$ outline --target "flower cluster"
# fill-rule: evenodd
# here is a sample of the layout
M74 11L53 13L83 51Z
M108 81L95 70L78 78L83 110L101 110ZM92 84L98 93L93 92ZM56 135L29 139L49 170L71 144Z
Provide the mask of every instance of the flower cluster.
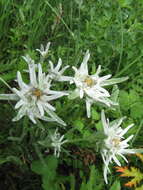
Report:
M135 149L128 149L129 146L128 142L132 139L134 135L129 136L127 139L124 139L124 136L126 133L134 124L129 125L129 126L124 129L120 128L122 127L120 126L123 121L124 118L121 118L116 121L112 123L109 122L109 119L106 119L105 116L104 111L102 111L101 116L102 123L103 125L104 133L106 136L106 137L104 141L103 146L101 150L101 154L104 162L104 177L106 184L107 182L107 172L110 172L109 165L113 161L119 166L121 166L121 164L117 157L117 156L121 156L126 162L128 162L124 155L125 154L132 154L137 153L137 150Z
M71 83L74 83L76 87L75 91L73 92L72 93L73 97L80 97L81 99L85 97L86 104L87 116L89 118L91 114L90 115L91 105L94 103L100 103L109 107L110 107L113 105L118 105L118 103L116 102L114 102L110 99L111 95L105 87L111 85L119 83L124 81L128 79L128 77L116 78L108 79L111 78L111 74L100 77L99 75L101 72L101 65L99 65L97 70L95 74L91 75L89 75L88 67L87 63L90 57L90 55L89 51L87 51L81 64L78 70L74 65L73 68L74 72L75 70L75 74L74 76L72 81L71 79Z
M124 81L128 79L128 77L116 78L111 78L111 74L100 76L101 72L101 66L100 64L94 74L90 74L88 67L88 61L90 57L90 54L88 50L85 54L82 62L79 68L72 67L75 73L74 76L65 76L64 73L69 67L69 64L61 69L62 63L61 57L59 59L56 67L50 59L49 64L49 68L47 72L42 72L42 65L44 61L48 56L49 46L50 48L50 41L45 48L42 44L40 49L36 49L40 54L41 59L40 63L36 64L35 62L29 55L23 56L28 65L28 70L25 71L29 74L29 84L25 83L19 71L17 73L17 77L16 81L19 87L17 88L10 88L13 94L1 94L0 97L1 100L13 100L17 101L15 108L18 112L16 117L12 121L17 121L26 116L36 125L38 119L49 122L56 122L64 126L67 124L55 113L56 109L53 105L53 101L63 96L67 96L71 99L78 98L83 99L86 103L87 118L90 118L91 114L91 108L92 104L100 104L103 106L112 107L119 104L111 99L111 94L107 88L107 87ZM133 154L139 151L135 149L128 149L129 145L128 142L133 138L133 134L126 139L124 137L125 133L134 125L132 124L124 129L121 126L124 118L121 118L113 122L109 122L105 117L104 111L102 111L101 116L105 138L102 143L100 152L103 159L104 165L104 178L106 183L108 183L107 179L107 175L110 171L109 166L113 161L119 166L121 166L118 156L121 156L127 163L127 160L124 155L127 154ZM51 145L54 149L54 155L58 157L60 156L61 146L69 140L64 140L64 135L61 136L57 128L54 134L50 134L49 138L51 142ZM58 91L54 90L53 82L68 82L69 85L74 84L76 90L72 91Z

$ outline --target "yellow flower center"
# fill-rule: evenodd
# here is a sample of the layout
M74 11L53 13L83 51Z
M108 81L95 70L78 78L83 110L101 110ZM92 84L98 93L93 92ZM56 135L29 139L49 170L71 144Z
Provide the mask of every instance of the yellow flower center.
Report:
M42 92L38 89L34 89L32 92L32 94L38 98L40 98L40 97L42 94Z
M88 85L86 86L92 87L95 83L93 79L89 77L88 77L83 81Z
M121 138L114 138L112 141L115 147L119 146L120 142L121 142L120 139Z

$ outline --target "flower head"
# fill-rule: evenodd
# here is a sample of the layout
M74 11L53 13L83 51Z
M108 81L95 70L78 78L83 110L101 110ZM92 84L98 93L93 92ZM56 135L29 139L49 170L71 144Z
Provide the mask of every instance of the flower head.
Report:
M54 147L54 155L57 157L59 157L61 150L62 143L63 144L67 142L67 140L62 140L64 139L64 135L60 136L60 132L59 134L58 129L56 129L54 134L49 136L51 137L50 138L52 142L51 141L51 146Z
M114 102L109 99L111 95L110 94L104 87L110 85L114 84L127 80L127 77L112 79L108 79L111 78L111 75L109 74L102 77L99 76L99 75L101 71L101 66L99 65L97 70L95 74L91 75L89 75L87 63L90 57L90 55L89 51L87 51L84 57L83 61L78 69L75 67L73 67L75 74L71 83L75 83L76 87L76 89L75 91L77 95L75 96L79 96L82 99L85 95L86 99L86 102L87 116L90 117L90 110L91 104L96 102L101 103L105 105L110 107L112 105L116 105L118 104Z
M58 63L54 69L54 64L50 61L49 60L50 66L49 76L52 80L59 81L71 81L72 77L67 76L63 76L63 74L68 67L69 69L69 65L66 66L60 70L62 63L61 57L60 59L59 57Z
M33 123L37 123L36 122L35 118L37 118L48 121L56 121L61 124L64 125L66 124L54 113L55 109L49 102L50 101L58 98L62 96L67 95L67 93L58 91L50 90L51 85L49 80L49 76L44 73L42 73L42 69L41 64L38 64L38 74L37 74L35 66L34 62L33 64L28 64L29 68L30 83L26 84L22 79L21 74L18 70L17 75L17 81L20 88L18 91L15 87L12 89L15 95L16 94L19 98L19 100L15 106L15 109L19 109L18 114L12 121L16 121L20 119L25 115L27 115ZM45 112L51 117L49 118L45 116Z
M121 164L117 157L117 156L121 156L126 162L128 162L124 155L125 154L132 154L136 153L136 149L128 149L129 145L128 143L133 137L133 135L129 136L126 140L124 137L125 134L134 124L129 125L129 126L124 129L120 128L122 127L120 126L124 118L121 118L113 122L109 123L109 120L105 118L105 116L104 111L102 111L101 115L102 125L103 123L104 134L107 136L104 141L103 146L101 150L101 154L104 162L104 177L106 184L107 182L107 173L110 172L109 168L109 164L113 161L119 166L121 166Z
M41 55L43 58L46 58L49 50L50 44L50 43L49 41L44 49L44 47L42 43L40 49L36 49Z

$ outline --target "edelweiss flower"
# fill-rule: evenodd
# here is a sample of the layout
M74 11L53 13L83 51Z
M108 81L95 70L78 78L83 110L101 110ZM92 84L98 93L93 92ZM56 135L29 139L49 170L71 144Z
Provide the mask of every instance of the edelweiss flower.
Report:
M55 109L49 102L50 101L58 98L65 95L69 95L67 93L58 91L50 90L50 87L49 76L44 73L42 73L42 69L41 64L38 64L38 76L35 69L35 65L34 63L32 64L28 64L29 68L30 82L29 84L24 83L22 79L21 74L18 70L17 75L17 81L20 88L18 91L16 88L12 88L12 91L15 93L10 95L10 99L15 98L16 100L15 96L16 94L19 99L19 100L15 106L15 109L19 109L18 114L13 120L14 121L20 120L24 115L27 115L33 123L36 123L35 117L46 121L55 121L63 125L67 125L54 113ZM7 96L8 95L1 95L0 98L1 99L5 97L6 100ZM50 117L50 118L45 116L45 111Z
M54 155L57 157L59 157L61 150L61 145L67 142L67 140L64 140L63 142L64 136L63 134L61 137L59 132L58 134L58 129L56 129L54 134L49 136L51 137L50 138L52 142L51 145L52 146L54 147Z
M50 44L50 42L48 42L46 46L46 47L45 49L42 43L40 49L36 49L41 55L43 58L46 58L49 50Z
M129 136L127 139L123 139L125 138L123 137L125 134L134 124L129 125L129 126L124 129L123 130L120 126L124 118L121 118L110 123L109 124L109 120L105 118L104 110L103 112L102 110L101 116L104 132L107 137L104 141L103 146L101 150L101 154L104 162L104 179L107 184L107 173L110 172L109 167L108 167L110 163L114 162L113 161L119 166L121 166L120 162L117 157L117 156L121 156L126 162L128 162L124 155L125 154L133 154L138 152L138 150L136 149L128 149L129 146L128 142L132 139L134 135Z
M85 94L86 98L86 102L87 116L90 117L90 108L92 103L97 102L101 103L107 106L116 105L118 104L114 102L109 99L110 95L111 96L109 92L104 88L106 86L115 84L123 81L128 79L128 77L118 78L112 79L108 79L112 76L110 74L105 76L101 77L99 75L101 71L101 66L99 65L97 70L95 74L91 75L89 75L87 63L89 59L90 56L89 51L87 51L81 64L80 68L78 69L75 67L73 67L74 71L75 71L75 75L71 83L75 83L76 87L74 94L75 97L78 96L81 98L83 98Z
M61 58L59 58L57 66L54 68L54 66L52 62L50 61L49 60L50 66L50 68L49 75L52 80L59 81L71 81L72 79L72 77L64 76L63 75L64 71L70 66L68 65L64 67L64 68L60 70L61 64L62 66L62 62Z

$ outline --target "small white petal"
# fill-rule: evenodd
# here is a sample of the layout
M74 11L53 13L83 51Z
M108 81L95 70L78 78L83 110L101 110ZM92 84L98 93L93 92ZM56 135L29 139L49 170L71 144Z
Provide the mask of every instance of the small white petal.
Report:
M103 77L100 77L99 80L101 82L104 84L104 80L105 81L111 77L113 75L110 74Z
M132 124L130 125L124 129L120 135L122 136L127 133L128 130L134 126L134 124Z
M72 82L73 78L74 77L62 76L57 80L62 82L67 81L68 81Z
M16 103L15 108L16 109L20 108L24 103L24 101L22 99Z
M86 105L87 117L90 118L91 114L91 101L90 100L86 98Z
M46 107L51 110L54 111L55 111L55 108L47 102L44 104L44 107Z
M89 50L87 50L84 57L83 62L82 62L80 67L79 70L80 72L86 74L84 75L88 75L88 68L87 63L90 57L90 55Z
M60 71L59 70L62 64L62 62L61 58L59 58L57 66L55 68L56 71Z
M69 65L65 66L62 70L61 68L60 74L62 75L65 71L68 67L69 69Z
M122 154L118 154L125 160L128 164L128 161L124 155Z
M37 123L36 120L35 120L33 115L31 114L29 114L29 117L31 121L35 124Z
M27 88L27 86L23 81L21 75L21 74L18 70L17 75L17 80L18 84L21 89L23 88Z
M29 67L30 81L33 86L37 86L36 73L35 69L34 64L30 64L28 65Z
M113 159L118 166L121 166L121 164L118 159L117 159L115 155L114 154Z
M39 84L41 84L43 80L42 69L41 64L38 64L38 80Z
M37 105L40 112L41 116L44 116L44 109L42 103L39 101L37 101Z
M102 110L101 114L101 118L103 126L104 132L106 134L108 134L108 128L109 128L107 123L106 120L104 110Z
M82 89L81 88L79 92L80 94L80 98L82 99L84 95L84 93Z
M66 126L66 123L62 120L52 111L46 108L45 109L46 111L55 121L64 126Z

